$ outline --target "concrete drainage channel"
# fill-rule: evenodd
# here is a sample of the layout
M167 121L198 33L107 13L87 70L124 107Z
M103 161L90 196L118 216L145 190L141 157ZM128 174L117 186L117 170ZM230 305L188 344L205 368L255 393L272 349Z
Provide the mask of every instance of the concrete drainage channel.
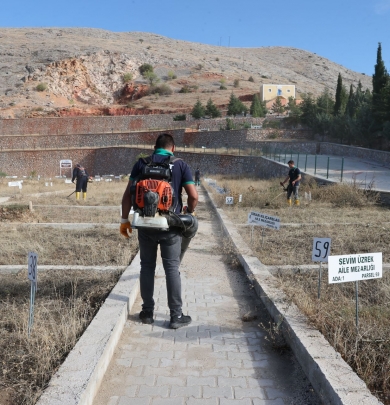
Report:
M324 404L365 405L380 405L380 401L370 393L365 384L317 330L310 326L305 317L294 304L288 303L284 294L277 287L269 268L261 263L253 254L251 250L242 240L234 225L221 209L216 208L211 196L209 196L225 233L231 240L236 249L239 260L256 291L276 323L281 323L284 336L302 367L309 380ZM121 335L129 313L139 292L139 254L137 254L131 265L127 267L120 279L89 326L56 374L52 378L48 387L36 405L92 405L95 396L112 357Z

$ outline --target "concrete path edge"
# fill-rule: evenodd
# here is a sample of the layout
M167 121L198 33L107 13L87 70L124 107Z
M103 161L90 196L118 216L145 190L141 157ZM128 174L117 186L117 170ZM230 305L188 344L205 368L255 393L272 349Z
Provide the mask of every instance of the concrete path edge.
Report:
M267 267L256 257L248 246L242 239L235 226L222 209L216 207L212 195L205 190L205 194L209 197L211 204L215 210L220 221L224 232L229 238L232 243L241 264L254 287L257 294L264 304L276 324L282 328L283 336L301 365L303 370L317 393L325 404L340 405L383 405L376 397L372 395L365 384L327 341L321 333L311 325L295 304L291 302L277 286L275 279Z
M134 258L132 262L126 269L98 312L86 330L80 338L59 369L51 379L47 388L38 401L36 405L91 405L100 385L121 335L129 313L139 292L139 266L140 258L138 253Z

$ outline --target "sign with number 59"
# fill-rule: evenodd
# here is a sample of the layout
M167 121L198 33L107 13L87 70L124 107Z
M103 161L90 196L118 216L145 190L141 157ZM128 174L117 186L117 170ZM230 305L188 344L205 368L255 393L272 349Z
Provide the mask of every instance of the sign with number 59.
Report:
M28 259L28 276L29 280L33 282L33 283L37 283L37 275L38 271L37 266L37 260L38 256L37 254L33 252L29 252Z
M331 238L314 238L313 242L312 259L313 262L328 262L328 257L330 253L331 242Z

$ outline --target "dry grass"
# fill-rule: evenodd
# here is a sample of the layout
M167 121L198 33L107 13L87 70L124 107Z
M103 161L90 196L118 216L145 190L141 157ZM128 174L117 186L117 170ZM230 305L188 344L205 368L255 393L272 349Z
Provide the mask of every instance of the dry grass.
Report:
M89 323L120 276L120 271L101 272L91 271L43 271L39 273L34 315L34 327L29 339L27 334L30 288L27 276L27 259L29 250L38 253L38 271L41 265L127 266L138 250L137 238L124 239L118 232L120 214L119 207L126 182L95 184L89 185L88 200L76 203L75 198L65 198L74 188L67 190L63 181L53 181L53 186L46 187L38 182L25 180L21 193L0 184L0 196L12 197L7 204L0 207L0 265L26 265L26 270L14 275L0 274L0 405L33 405L52 376ZM29 224L29 222L64 222L75 223L70 229ZM89 229L76 229L79 222L95 222L95 226ZM44 192L65 190L62 194L35 195L40 191ZM34 212L28 211L29 200L33 202ZM116 224L113 228L102 224Z
M0 357L1 363L0 386L0 401L1 405L22 404L31 405L36 402L53 373L62 362L90 322L109 292L116 283L120 275L118 272L105 273L72 271L53 271L39 273L39 289L36 297L33 328L29 338L27 331L29 308L29 284L25 272L21 272L17 275L1 275L0 292L1 299L0 310Z
M338 184L326 187L318 187L313 183L302 185L300 195L310 191L312 196L312 202L301 200L301 206L286 207L286 196L279 184L280 179L276 179L264 181L255 179L231 179L220 176L216 177L218 185L229 192L227 194L216 194L214 187L206 186L213 193L213 197L236 225L242 237L252 249L254 253L264 264L277 266L294 265L295 271L279 270L276 275L280 288L284 290L288 298L294 302L367 384L371 391L381 399L386 405L390 404L390 315L389 311L390 295L390 274L385 273L382 279L359 282L359 332L356 332L355 320L354 283L327 284L327 270L323 275L321 299L317 299L318 289L318 271L306 272L296 271L302 265L311 264L311 252L314 237L328 237L332 238L331 255L371 252L383 252L383 263L390 263L390 208L379 205L376 193L359 189L356 184ZM256 211L280 217L282 226L279 231L265 229L264 245L262 245L262 229L258 226L253 228L253 238L246 224L249 211ZM225 205L225 195L238 197L239 193L244 197L241 205L236 197L234 206Z

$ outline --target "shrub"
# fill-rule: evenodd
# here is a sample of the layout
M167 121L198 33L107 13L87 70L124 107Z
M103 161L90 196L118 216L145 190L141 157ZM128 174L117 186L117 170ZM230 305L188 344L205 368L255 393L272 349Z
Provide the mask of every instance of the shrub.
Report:
M47 84L45 83L40 83L36 86L36 90L40 92L42 92L46 90L47 88Z
M8 175L6 173L1 170L0 171L0 177L5 177Z
M142 76L143 76L148 72L154 73L153 72L154 70L152 65L145 63L146 64L142 64L139 68L139 71Z
M152 94L167 95L171 95L173 91L172 90L167 84L162 84L160 85L151 87L150 92Z
M184 114L180 114L173 117L174 122L175 121L185 121L186 119L186 115Z
M170 71L169 71L167 75L168 79L168 80L172 80L177 78L177 76L172 70Z
M133 78L133 77L132 73L126 73L122 76L124 77L122 78L124 83L126 83L132 80Z
M219 58L218 57L214 60L219 61Z
M227 90L227 87L226 86L221 84L219 88L221 90Z
M198 88L198 86L194 85L184 85L179 91L179 93L190 93L195 92Z
M248 78L248 81L253 82L255 82L254 78L251 76Z
M233 86L235 87L233 88L238 88L239 86L239 79L235 79L234 82Z
M265 75L260 76L265 79L269 78Z

